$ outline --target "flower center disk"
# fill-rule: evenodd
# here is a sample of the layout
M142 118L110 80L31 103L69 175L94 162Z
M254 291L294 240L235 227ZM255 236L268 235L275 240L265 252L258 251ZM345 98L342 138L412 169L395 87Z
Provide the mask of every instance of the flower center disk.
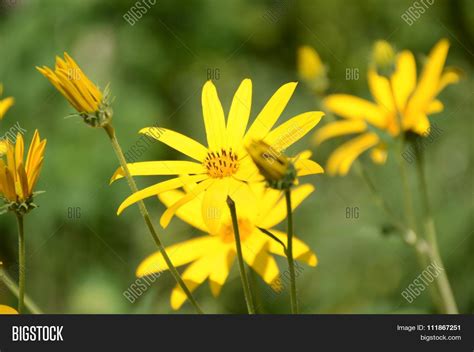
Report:
M239 218L238 221L240 240L244 241L252 234L254 229L254 225L247 219ZM220 232L221 240L225 243L231 243L235 242L234 231L232 221L222 225Z
M238 156L231 150L220 149L222 150L219 152L209 152L203 163L206 168L208 173L210 177L217 178L221 178L233 175L239 168Z

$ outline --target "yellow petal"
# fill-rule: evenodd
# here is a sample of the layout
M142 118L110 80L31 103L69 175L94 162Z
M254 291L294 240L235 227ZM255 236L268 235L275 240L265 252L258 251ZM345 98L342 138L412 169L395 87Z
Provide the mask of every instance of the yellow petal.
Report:
M260 140L266 137L267 133L271 130L285 108L292 96L297 84L295 81L284 85L279 88L270 99L258 115L246 134L244 140L245 144L253 140Z
M251 110L252 96L252 83L250 79L243 80L234 96L229 113L227 124L227 132L228 144L239 156L240 148L243 144L243 139L247 126Z
M267 192L261 202L264 204L268 204L268 213L261 213L257 222L257 226L266 229L270 228L278 224L287 217L286 200L281 191L273 190L281 194L276 200L272 192ZM293 211L314 191L314 186L308 184L307 184L294 188L291 192L292 207Z
M202 164L188 161L176 161L162 161L140 162L127 164L128 167L132 176L140 176L163 175L195 174L207 173ZM122 168L118 168L111 178L111 183L119 179L123 178L125 174Z
M311 250L304 242L293 236L293 255L295 259L306 263L311 266L315 267L318 262L316 255ZM282 256L286 256L283 249L282 245L273 240L269 240L270 246L269 251L275 254ZM288 238L286 234L277 230L271 229L269 231L282 241L286 245L288 241Z
M324 66L320 58L318 53L311 47L306 45L298 48L297 58L297 62L298 72L301 78L307 80L313 80L315 79L324 72Z
M395 112L395 105L393 97L392 90L389 80L385 77L380 75L373 69L369 69L368 76L368 82L371 93L373 97L378 104L380 108L387 112L391 113Z
M262 278L266 283L271 284L279 275L279 270L277 264L275 260L268 252L270 244L268 239L263 239L259 236L266 236L262 234L252 234L252 236L258 238L258 241L252 241L252 245L248 240L243 243L243 255L244 259L252 269L256 271Z
M320 165L314 161L309 159L299 159L295 161L295 166L297 171L297 175L298 177L303 176L317 174L324 173L324 170L321 165Z
M13 308L5 305L4 305L0 305L0 315L14 315L19 313Z
M367 128L366 122L361 120L342 120L328 123L317 131L314 138L315 142L319 145L328 139L349 134L364 132Z
M373 148L370 153L370 156L373 162L377 164L383 164L386 162L387 156L387 150L388 149L377 146Z
M167 129L159 127L149 127L141 130L140 129L140 133L144 134L157 140L186 155L198 161L202 162L206 158L208 151L203 145L196 141L186 136L174 131Z
M183 205L177 210L176 215L181 219L192 226L204 232L208 232L207 227L203 220L201 211L201 207L203 195L191 200L187 203ZM184 192L176 190L166 192L162 193L157 197L164 203L165 206L169 207L171 206L186 195Z
M230 216L226 201L229 193L229 186L230 178L226 176L225 178L216 180L207 190L204 195L201 208L201 216L210 234L218 234L222 223L226 221Z
M413 120L413 124L409 128L419 135L423 135L427 133L430 127L430 123L428 118L426 114L419 112L421 113L415 114Z
M163 214L160 219L160 223L163 228L167 227L178 209L185 204L199 196L201 193L206 191L215 181L215 180L207 178L199 184L183 197L170 206L166 210Z
M398 111L404 112L408 99L413 92L416 86L416 64L415 59L413 55L410 51L406 50L399 53L397 57L396 68L394 73L391 78L395 99L397 106Z
M448 85L452 84L457 83L460 81L462 74L458 69L452 68L450 68L443 71L442 75L438 84L437 94L438 94Z
M158 195L159 193L164 192L182 187L188 182L198 182L203 180L207 178L207 175L196 175L192 176L179 177L164 181L154 185L141 190L129 196L120 206L117 212L117 215L120 215L123 211L125 209L131 205L139 201L149 197Z
M26 160L25 167L28 173L32 171L32 164L34 164L33 155L36 154L40 140L40 136L38 130L35 130L28 152ZM40 156L43 153L39 153Z
M225 139L226 133L224 112L215 87L212 81L207 81L204 86L202 92L202 102L203 116L209 149L213 151L219 151L227 145Z
M220 241L218 238L207 235L185 241L166 247L166 251L173 264L177 267L184 265L204 256L213 251L217 245L217 240ZM144 259L139 265L136 271L136 276L140 278L147 275L156 274L169 269L160 251L157 251Z
M366 150L379 143L379 137L374 133L365 133L338 147L330 156L328 161L327 168L328 173L332 175L338 174L342 175L346 175L355 159Z
M28 179L26 174L25 169L21 163L20 164L17 169L18 179L17 184L20 186L21 190L19 194L21 199L25 200L30 196L28 184Z
M424 67L417 87L414 92L409 104L412 111L421 110L435 97L438 92L440 86L439 84L445 62L449 48L449 42L445 39L441 39L431 51Z
M19 166L23 164L24 148L24 141L22 135L18 132L17 137L15 143L15 169L18 170ZM17 179L17 178L18 177L14 178Z
M1 140L0 141L0 157L1 157L5 154L6 154L8 147L7 148L7 143L5 141Z
M212 253L208 253L207 255L202 257L189 265L183 273L182 277L189 290L192 292L208 278L210 274L214 271L216 260L216 256ZM178 285L173 289L171 296L171 305L174 310L176 310L180 308L187 298L185 294Z
M235 256L235 252L222 250L215 255L215 265L209 276L209 282L211 291L214 297L218 296L229 274L231 268L234 261Z
M239 160L239 168L233 176L238 180L249 182L254 182L263 181L263 177L249 155L245 151L245 156Z
M257 214L258 210L258 201L251 187L247 183L241 182L231 178L229 181L229 189L228 194L232 199L235 203L238 212L238 216L249 220L253 223L256 219ZM229 210L226 212L230 215Z
M0 120L2 120L5 114L14 104L14 98L10 97L8 97L0 101Z
M314 111L312 112L307 112L294 117L282 124L270 132L264 141L270 145L277 151L283 151L300 139L316 126L324 115L323 112Z
M375 104L364 99L349 95L343 94L333 94L335 95L330 95L323 100L324 105L331 111L336 114L348 119L365 120L375 126L382 128L385 126L385 112Z
M442 111L443 111L444 107L443 103L441 101L437 100L434 100L429 103L426 113L427 114L429 115L434 113L438 113Z

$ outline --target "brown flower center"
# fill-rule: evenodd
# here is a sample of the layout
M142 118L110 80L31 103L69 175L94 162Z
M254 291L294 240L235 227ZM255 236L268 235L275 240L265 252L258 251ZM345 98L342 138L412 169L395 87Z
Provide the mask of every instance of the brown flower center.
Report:
M207 170L209 176L213 178L221 178L233 175L238 170L239 166L238 158L236 154L230 148L229 150L221 149L221 152L209 152L203 163Z
M247 219L238 219L239 232L241 241L245 241L252 233L254 228L253 224ZM235 241L235 240L232 222L229 219L229 223L221 226L220 233L221 238L224 243L230 243Z

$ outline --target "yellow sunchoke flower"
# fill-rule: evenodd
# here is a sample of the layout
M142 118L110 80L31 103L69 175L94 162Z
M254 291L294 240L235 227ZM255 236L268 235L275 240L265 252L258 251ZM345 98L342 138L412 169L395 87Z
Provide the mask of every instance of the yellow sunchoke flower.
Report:
M22 214L26 213L37 206L33 202L34 190L40 174L43 163L46 144L46 140L40 138L39 132L36 130L32 139L27 155L26 160L24 160L24 143L22 135L18 133L15 144L7 142L6 160L0 157L0 198L3 198L5 204L4 209L17 212Z
M373 102L355 96L344 94L335 94L327 96L324 100L325 108L345 119L332 122L319 129L315 135L315 142L319 144L334 137L357 134L358 136L340 146L330 155L327 165L328 173L334 175L346 175L354 161L364 152L370 149L373 162L384 163L386 159L387 147L387 140L397 137L402 133L410 131L421 136L427 136L430 129L428 115L443 111L443 104L437 99L437 95L449 84L458 83L461 74L455 69L444 69L449 46L448 40L442 39L432 49L417 82L416 64L414 56L408 49L396 54L394 72L388 77L380 75L374 67L369 68L368 77L369 88L375 101Z
M192 226L208 234L170 246L167 250L172 260L178 267L190 263L183 273L183 277L189 289L194 290L208 278L212 295L218 296L228 276L236 256L236 249L232 223L230 214L225 203L221 203L206 216L214 219L213 226L209 226L201 214L201 199L195 197L177 210L177 216ZM285 256L285 250L282 244L261 232L260 228L268 230L284 244L288 240L285 233L271 228L286 219L286 207L282 192L264 187L260 184L253 184L252 189L257 196L255 206L249 206L249 200L243 188L238 189L232 196L238 210L238 221L244 261L269 285L278 292L286 279L279 279L280 271L272 254ZM136 273L138 277L159 273L168 269L160 252L156 252L145 259L139 266ZM294 239L294 249L295 259L306 263L311 266L317 266L317 258L307 245L298 239ZM177 190L161 193L158 197L168 208L191 192L199 186L195 184L186 186L186 192ZM295 188L292 192L294 209L315 189L312 185L307 184ZM171 296L171 307L178 310L187 298L177 285L173 290Z
M292 118L274 129L273 127L289 101L296 87L296 83L288 83L279 88L264 107L248 130L247 128L252 100L252 83L250 79L244 79L240 85L233 99L227 121L214 84L210 81L205 83L202 92L202 103L204 122L208 143L207 147L196 141L175 131L159 127L145 128L139 131L179 151L195 161L159 161L141 162L128 164L132 176L169 175L181 175L146 188L129 196L119 207L118 214L137 201L174 189L185 187L189 184L198 183L192 192L185 194L173 204L170 204L161 218L161 225L166 228L178 208L204 193L204 198L202 211L204 215L208 213L208 207L212 208L214 203L225 203L228 195L232 195L236 190L246 192L249 203L254 203L255 197L249 189L248 182L264 182L257 168L247 153L245 146L255 140L263 140L277 152L281 152L307 134L320 120L324 114L318 111L306 112ZM308 160L295 161L295 168L300 171L305 163L304 174L309 174L313 171L320 172L319 168L310 168ZM124 171L120 167L112 177L112 182L124 176Z
M74 60L66 53L64 53L64 59L57 56L54 71L46 66L40 67L36 67L38 71L44 75L67 100L74 108L84 120L88 124L93 127L103 127L109 123L112 117L112 110L110 106L110 101L108 88L103 92L86 76Z

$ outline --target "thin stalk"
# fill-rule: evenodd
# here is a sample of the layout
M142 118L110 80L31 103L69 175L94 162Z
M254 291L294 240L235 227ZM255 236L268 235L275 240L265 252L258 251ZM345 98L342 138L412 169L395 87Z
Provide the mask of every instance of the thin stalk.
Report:
M174 266L163 245L157 233L151 220L147 209L143 201L141 199L138 203L141 214L151 235L163 257L172 275L198 313L203 314L202 310L193 296L191 292L183 280L175 266ZM107 124L104 128L111 142L116 155L123 170L129 186L133 193L138 192L137 186L130 172L122 150L116 136L115 130L111 124Z
M293 218L292 214L291 193L291 189L289 188L285 190L285 194L287 210L287 237L288 241L287 246L287 257L290 275L290 292L291 308L292 314L298 314L298 305L296 293L296 279L294 262L293 253Z
M367 184L373 196L376 203L379 207L383 209L386 214L390 219L393 226L399 230L403 236L403 238L406 242L410 237L414 237L410 233L416 235L413 229L406 227L398 218L385 200L381 195L375 184L368 173L364 166L360 163L358 163L359 169L362 177Z
M19 260L19 278L18 309L18 313L22 314L24 311L25 282L26 271L25 268L26 254L24 234L24 226L23 215L16 213L18 228L18 246L19 254L18 252Z
M400 141L400 148L398 154L397 152L397 157L400 175L402 185L404 206L405 215L405 219L409 227L413 229L416 233L416 224L413 205L413 201L410 188L405 162L403 161L402 157L404 142L402 138Z
M415 217L410 187L405 163L402 158L406 135L404 130L402 114L400 112L396 107L396 101L392 80L390 80L390 89L394 105L396 109L396 116L399 128L398 145L399 149L396 158L399 169L403 192L403 197L406 225L413 230L415 234L418 233L417 223ZM427 242L423 239L417 238L413 245L420 267L424 270L429 263L429 259L426 252ZM440 301L439 296L434 288L430 285L429 290L434 303L439 308L440 306Z
M235 203L229 195L227 198L227 202L230 212L232 220L234 236L236 245L236 249L238 260L240 273L247 309L249 314L255 314L255 309L251 292L248 278L243 258L238 221Z
M13 281L5 271L4 269L0 269L0 280L2 280L5 285L12 293L14 295L19 298L19 288L17 284ZM34 302L25 294L24 302L25 308L33 314L43 314L42 312Z
M429 261L426 255L426 244L425 240L419 237L417 233L402 222L398 218L393 212L388 204L381 195L365 169L361 164L360 169L363 177L372 192L377 204L384 209L393 224L400 232L405 243L413 249L416 255L419 266L423 270L429 265ZM432 299L436 306L439 307L439 296L434 288L430 285L429 289Z
M419 233L416 228L416 222L414 214L413 201L407 175L406 165L402 157L404 141L402 138L400 144L400 149L397 155L397 159L399 167L401 181L404 200L405 219L408 227L412 228L415 233ZM417 238L417 241L413 244L419 265L423 271L430 263L428 256L427 249L429 245L424 238ZM433 302L438 309L441 309L440 302L440 298L433 286L429 286L429 289Z
M435 279L443 304L444 312L448 314L458 314L458 309L445 268L440 255L437 239L435 226L429 201L426 177L423 165L423 153L420 146L413 145L416 153L417 172L419 180L422 201L424 214L423 217L423 225L427 241L430 246L429 255L431 261L435 263L441 268L440 273Z

